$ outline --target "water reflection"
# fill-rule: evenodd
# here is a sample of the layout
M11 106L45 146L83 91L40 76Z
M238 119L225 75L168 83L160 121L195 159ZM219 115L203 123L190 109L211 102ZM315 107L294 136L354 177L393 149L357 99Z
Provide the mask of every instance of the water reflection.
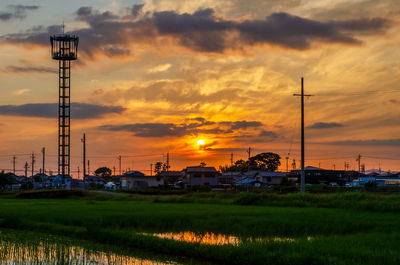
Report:
M110 253L86 249L78 246L74 246L51 242L46 241L46 240L33 243L18 241L5 240L0 238L0 264L81 264L107 264L111 265L116 264L126 265L139 264L143 265L166 264L177 264L174 262L164 262L138 258Z
M237 237L229 235L216 234L207 232L203 234L197 234L193 232L187 231L186 232L172 233L173 232L165 233L142 233L145 235L149 235L161 238L172 239L172 240L181 241L192 243L206 244L209 245L225 245L227 244L236 245L236 246L244 242L244 241ZM294 242L299 239L284 237L271 237L267 238L249 238L245 239L245 241L252 242L272 241L279 242ZM307 237L307 240L311 240L311 237Z
M161 233L145 234L150 235L162 238L170 239L178 241L182 241L191 243L195 243L213 245L223 245L228 244L237 245L241 242L240 239L234 236L230 236L218 234L210 233L201 234L197 234L193 232L187 231L188 232L170 233Z

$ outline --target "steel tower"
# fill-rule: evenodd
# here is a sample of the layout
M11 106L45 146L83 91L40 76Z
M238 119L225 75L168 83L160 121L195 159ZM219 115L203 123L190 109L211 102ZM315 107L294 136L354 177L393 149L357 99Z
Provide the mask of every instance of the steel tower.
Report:
M73 35L63 34L61 35L55 35L50 37L52 59L59 61L59 106L58 110L59 114L58 123L58 173L63 179L70 174L70 85L71 61L77 59L79 37Z

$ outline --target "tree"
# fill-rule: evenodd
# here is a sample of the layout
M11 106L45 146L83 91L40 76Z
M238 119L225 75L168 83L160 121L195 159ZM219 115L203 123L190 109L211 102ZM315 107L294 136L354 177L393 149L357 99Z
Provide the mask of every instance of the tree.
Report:
M249 163L249 168L252 169L259 170L272 171L276 171L281 164L280 161L280 157L279 155L275 153L268 152L266 153L262 153L258 154L255 156L250 158Z
M164 166L162 162L156 162L154 168L154 173L159 174L162 172L165 167Z
M110 168L106 167L101 167L95 170L95 174L96 176L107 177L111 176L112 172Z
M4 188L7 185L13 184L13 183L8 174L4 173L4 171L0 172L0 188Z
M266 153L262 153L255 155L257 156L250 157L250 159L246 161L242 159L238 160L231 166L220 166L220 170L223 172L231 172L229 171L238 172L245 172L249 170L257 170L272 171L276 171L280 164L280 156L275 153L268 152Z

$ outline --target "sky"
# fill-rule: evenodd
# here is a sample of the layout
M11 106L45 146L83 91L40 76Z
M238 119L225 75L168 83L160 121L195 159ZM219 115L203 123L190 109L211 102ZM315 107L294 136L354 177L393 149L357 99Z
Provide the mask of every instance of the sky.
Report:
M251 155L263 152L277 152L282 158L280 170L286 170L286 156L291 170L293 158L300 166L300 99L292 94L300 92L300 79L304 77L305 93L313 95L305 100L306 152L306 165L342 169L347 161L352 169L358 169L356 158L360 153L366 169L400 170L400 52L400 6L397 0L248 0L191 1L179 0L78 0L65 1L53 0L1 0L0 6L0 169L12 169L12 155L17 155L16 166L20 174L26 161L30 164L32 151L36 154L35 171L42 167L41 148L46 147L46 169L57 170L57 145L58 63L51 59L49 36L62 33L63 22L66 34L74 34L80 37L78 60L72 62L71 87L71 173L77 178L78 166L82 172L82 135L86 132L88 157L91 171L101 166L118 167L117 156L122 155L122 168L150 173L150 164L165 160L169 151L171 170L178 170L205 162L209 167L230 164L231 152L234 160L247 158L246 150L251 146Z

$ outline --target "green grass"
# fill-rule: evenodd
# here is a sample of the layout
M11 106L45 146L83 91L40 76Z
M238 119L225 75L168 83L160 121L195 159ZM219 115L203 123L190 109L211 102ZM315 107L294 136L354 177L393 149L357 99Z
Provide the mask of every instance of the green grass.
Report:
M212 193L191 193L183 195L148 196L133 194L110 195L95 193L85 193L83 197L63 199L16 199L9 196L0 198L0 227L21 230L37 231L74 238L80 238L96 242L120 246L127 249L143 249L175 256L180 255L223 264L399 264L400 256L395 247L400 244L400 227L397 223L400 219L400 194L359 193L321 194L286 194L282 195L266 193L256 194ZM270 238L275 236L296 238L296 242L276 242L268 240L260 242L248 241L238 246L219 246L199 245L142 235L136 232L180 232L191 231L198 233L211 232L247 238Z

